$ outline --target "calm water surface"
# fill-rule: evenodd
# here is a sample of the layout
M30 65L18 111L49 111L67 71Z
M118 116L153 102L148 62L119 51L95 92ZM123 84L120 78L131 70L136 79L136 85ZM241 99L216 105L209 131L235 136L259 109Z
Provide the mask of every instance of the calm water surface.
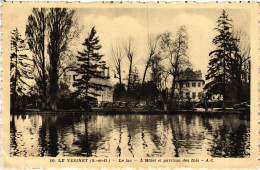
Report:
M236 114L227 114L212 116L213 115L186 114L164 115L66 115L12 115L10 124L11 130L11 156L76 156L129 157L191 157L196 156L219 157L248 157L250 149L250 121L243 116Z

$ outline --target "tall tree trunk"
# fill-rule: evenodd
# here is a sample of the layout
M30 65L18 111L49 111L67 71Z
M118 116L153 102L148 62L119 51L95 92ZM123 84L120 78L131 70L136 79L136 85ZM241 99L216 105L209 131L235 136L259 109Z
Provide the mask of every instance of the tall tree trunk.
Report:
M127 89L129 92L130 88L129 90L131 82L132 66L132 60L130 60L130 64L128 78L128 84Z
M88 111L89 109L89 102L88 93L88 89L89 85L88 87L89 83L89 80L91 80L87 77L89 77L89 69L87 72L86 87L86 94L85 98L87 102L86 101L87 109ZM90 68L90 60L89 51L87 55L88 57L88 62L87 65L88 63L88 68ZM103 102L103 98L102 96L102 100Z
M238 74L237 72L238 75L236 76L237 80L237 87L238 85L237 90L238 100L240 101L244 101L245 99L245 94L243 86L242 75L242 58L240 58L238 72L237 70Z
M224 52L223 63L223 68L224 66L223 71L224 71L223 74L223 97L222 106L222 110L226 109L225 108L226 94L225 90L226 86L226 49L224 45L224 50L223 54Z
M12 104L14 108L15 111L17 108L17 103L16 105L17 101L16 103L17 94L17 90L16 92L17 86L17 81L18 67L18 50L17 47L15 53L16 57L15 70L14 88L13 93L13 99Z
M58 67L57 63L58 64L56 60L55 56L58 56L59 55L55 53L52 57L51 55L51 63L52 67L51 74L50 89L51 103L51 108L52 110L56 110L57 108L56 103L58 102L56 101L57 99L58 82Z
M146 75L149 65L151 57L150 55L149 60L146 65L143 77L142 82L141 89L139 97L139 100L141 100L143 93L145 79Z
M177 54L175 65L173 73L173 81L172 85L171 96L170 97L172 101L173 99L175 90L176 82L178 71L178 65L179 55Z
M42 103L43 101L42 105L43 107L41 108L45 110L46 108L47 92L46 88L47 88L46 82L46 78L45 63L45 19L43 14L43 28L42 32L43 36L42 45L43 49L42 50L42 58L43 56L42 66L43 82L43 99Z
M122 84L121 71L121 63L119 63L118 70L119 78L120 88Z
M89 111L90 110L89 105L90 101L89 103L88 94L88 80L86 83L86 94L85 98L87 102L86 103L84 101L84 105L85 104L87 105L83 108L87 108L86 107L88 108L85 110Z
M179 82L179 87L180 91L179 89L178 103L180 106L180 100L182 91L182 87L180 83ZM182 93L182 95L183 95L183 94Z

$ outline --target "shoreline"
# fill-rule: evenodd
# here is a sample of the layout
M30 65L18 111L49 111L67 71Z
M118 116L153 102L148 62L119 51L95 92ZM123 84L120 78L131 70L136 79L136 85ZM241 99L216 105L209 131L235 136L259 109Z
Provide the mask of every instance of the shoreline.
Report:
M169 111L154 109L151 110L147 109L130 109L126 108L122 109L109 109L95 108L90 111L78 110L65 110L47 111L43 111L35 109L29 109L21 111L21 113L11 113L11 115L24 114L80 114L99 115L111 115L130 114L144 114L142 115L148 114L152 115L165 114L241 114L250 115L250 112L246 111L229 109L225 110L212 110L210 109L207 111L201 109L199 110L182 110L184 109L176 110L167 110Z

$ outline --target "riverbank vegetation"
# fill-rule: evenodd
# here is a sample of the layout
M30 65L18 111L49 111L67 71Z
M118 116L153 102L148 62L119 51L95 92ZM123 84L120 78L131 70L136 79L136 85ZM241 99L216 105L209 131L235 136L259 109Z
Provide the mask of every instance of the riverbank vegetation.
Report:
M60 8L34 8L28 18L26 25L26 31L22 34L16 29L11 32L11 53L10 57L11 71L10 85L11 89L11 107L12 111L29 108L36 108L43 111L48 110L54 111L60 109L80 109L89 110L93 107L97 107L97 97L107 88L113 97L111 104L115 105L117 100L122 105L125 101L129 104L134 103L136 108L145 104L169 110L193 107L190 96L183 97L180 80L186 70L193 67L189 59L189 33L185 25L180 26L177 30L166 31L158 34L149 34L147 40L147 48L146 55L142 58L146 60L141 70L135 65L138 61L136 43L137 39L122 36L122 41L117 44L105 44L111 46L111 60L108 65L100 51L103 45L99 38L98 31L93 26L88 34L84 36L84 42L78 42L83 28L78 21L74 9ZM217 48L209 53L210 58L204 91L200 95L200 101L205 107L215 94L221 102L224 110L228 103L249 101L250 97L250 40L245 32L234 28L225 10L217 20L216 35L212 42ZM104 80L111 80L111 74L115 81L112 86ZM123 63L128 63L128 72L123 74L125 69ZM71 44L76 41L76 46L82 46L82 51ZM113 74L108 73L110 67ZM77 55L72 51L77 51ZM99 106L105 103L101 102Z
M217 22L217 26L215 29L218 33L212 42L216 47L216 49L210 52L210 60L208 68L208 73L206 76L206 80L209 80L205 87L207 98L210 98L212 95L217 94L222 96L222 107L224 110L226 101L250 101L250 57L251 59L250 50L250 41L244 32L234 29L232 22L234 22L229 18L227 13L223 10L222 15L218 18Z

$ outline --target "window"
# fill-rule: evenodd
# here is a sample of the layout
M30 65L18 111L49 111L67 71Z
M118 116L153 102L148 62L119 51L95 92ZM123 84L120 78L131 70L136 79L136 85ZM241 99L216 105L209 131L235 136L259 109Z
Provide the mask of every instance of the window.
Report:
M201 85L201 83L198 83L198 87L202 86Z
M191 85L188 83L186 83L186 87L189 87Z
M192 83L192 87L196 87L196 83Z
M190 97L190 92L186 92L186 96L187 98Z
M202 92L199 92L198 94L198 98L201 99L202 97Z
M196 92L192 92L192 98L195 99L196 97Z
M76 75L73 75L73 81L76 81Z

